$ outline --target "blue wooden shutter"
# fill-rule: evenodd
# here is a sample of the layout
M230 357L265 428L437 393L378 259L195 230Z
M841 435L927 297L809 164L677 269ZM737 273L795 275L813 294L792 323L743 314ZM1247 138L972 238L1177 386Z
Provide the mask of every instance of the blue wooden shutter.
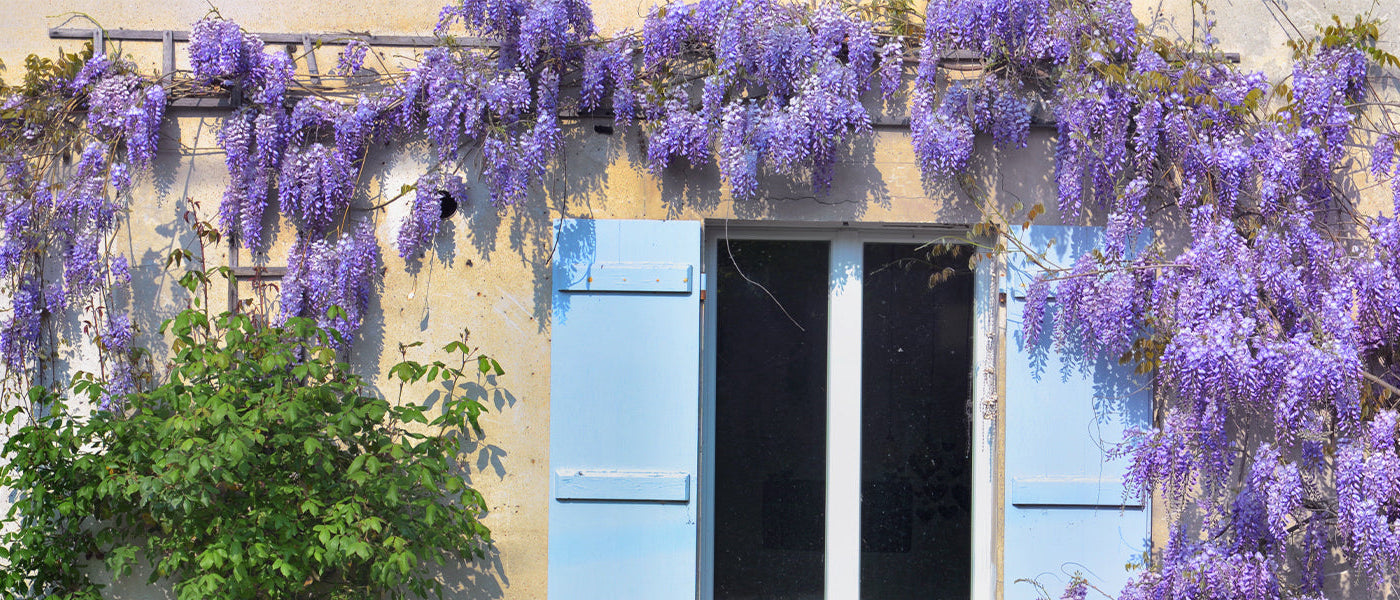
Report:
M1124 429L1147 426L1151 421L1150 382L1113 358L1084 365L1057 352L1050 339L1055 301L1050 300L1044 332L1035 349L1029 346L1021 332L1026 286L1041 270L1022 255L1011 256L1005 290L1007 294L1006 420L1004 556L1002 573L1005 600L1036 598L1037 589L1017 579L1035 579L1055 599L1077 571L1105 592L1117 595L1129 575L1124 565L1140 556L1150 532L1147 511L1136 498L1124 500L1122 479L1127 463L1123 458L1110 460L1104 452L1123 439ZM1044 249L1051 238L1055 239L1047 258L1066 268L1079 256L1098 247L1102 231L1098 227L1032 227L1022 236L1033 248Z
M701 223L696 221L565 220L558 221L558 246L554 258L553 283L550 447L552 476L549 521L548 597L552 600L589 599L608 600L694 598L696 593L699 403Z

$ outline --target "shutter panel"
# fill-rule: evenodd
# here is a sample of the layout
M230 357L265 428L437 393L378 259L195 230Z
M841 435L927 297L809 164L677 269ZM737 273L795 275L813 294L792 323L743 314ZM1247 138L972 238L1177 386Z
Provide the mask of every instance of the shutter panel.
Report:
M1041 271L1021 254L1011 256L1007 281L1006 431L1003 587L1005 600L1038 597L1035 587L1016 579L1034 579L1053 597L1058 597L1075 573L1080 572L1094 585L1111 594L1118 594L1128 576L1124 565L1140 556L1150 532L1148 511L1135 498L1124 500L1122 479L1128 462L1122 458L1110 460L1104 452L1122 440L1125 429L1151 425L1151 381L1111 358L1087 365L1068 360L1054 349L1048 321L1036 348L1029 347L1021 332L1026 285ZM1056 240L1047 255L1053 263L1068 267L1077 257L1099 246L1102 228L1031 226L1022 236L1032 248L1044 249L1050 238ZM1047 308L1047 319L1052 319L1056 303L1052 298Z
M553 275L551 412L550 425L551 495L549 517L548 597L552 600L589 599L605 600L695 598L696 588L699 404L701 222L693 221L565 220L559 220Z

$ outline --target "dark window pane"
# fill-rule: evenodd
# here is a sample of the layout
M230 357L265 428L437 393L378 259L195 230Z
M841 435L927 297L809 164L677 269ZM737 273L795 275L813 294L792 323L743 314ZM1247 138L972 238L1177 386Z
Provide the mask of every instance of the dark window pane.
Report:
M824 584L827 318L829 247L828 242L720 240L717 278L716 414L714 552L714 587L716 600L765 599L788 600L821 598Z
M970 542L971 464L969 405L971 375L972 275L967 269L967 251L931 254L930 249L907 244L869 244L865 245L862 362L862 516L861 598L875 600L926 599L964 599L970 596Z

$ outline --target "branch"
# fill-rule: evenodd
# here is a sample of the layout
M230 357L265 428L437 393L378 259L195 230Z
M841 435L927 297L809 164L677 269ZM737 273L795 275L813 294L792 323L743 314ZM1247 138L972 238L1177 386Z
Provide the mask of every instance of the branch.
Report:
M1361 370L1362 377L1397 396L1400 396L1400 387L1397 387L1372 374L1369 371Z

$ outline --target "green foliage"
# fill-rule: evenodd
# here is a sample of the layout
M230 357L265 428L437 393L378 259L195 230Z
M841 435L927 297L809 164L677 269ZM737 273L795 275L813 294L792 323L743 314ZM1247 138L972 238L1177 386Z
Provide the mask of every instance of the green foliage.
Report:
M1319 37L1294 40L1290 39L1287 44L1293 51L1295 60L1315 54L1319 49L1342 47L1354 47L1366 52L1370 58L1380 65L1400 68L1400 58L1378 47L1381 22L1376 19L1357 15L1350 25L1344 23L1340 16L1334 14L1330 25L1317 25Z
M112 572L125 575L142 558L152 566L152 580L169 578L181 599L372 598L442 593L430 567L481 556L491 540L479 518L487 508L483 497L465 484L458 462L462 443L480 436L481 384L505 373L496 360L475 354L464 338L444 349L457 363L402 361L389 374L401 382L399 403L369 395L364 381L338 360L327 334L309 319L292 319L278 328L237 313L215 317L190 309L165 324L173 358L165 384L127 397L121 412L71 410L60 395L37 387L30 390L29 405L48 409L13 434L5 446L1 483L19 492L0 539L0 596L83 600L100 597L84 566L101 557ZM89 375L74 380L71 396L97 402L104 384ZM415 383L431 387L421 403L403 402L403 391ZM12 428L21 412L17 409L5 415Z
M56 60L32 54L25 59L23 76L18 84L11 84L0 79L0 98L8 99L23 98L21 102L12 102L0 111L0 153L10 155L19 147L37 147L32 156L42 157L44 153L68 148L79 133L84 115L78 114L82 100L65 87L93 55L93 47L89 42L78 53L59 52Z
M889 35L900 36L912 39L921 38L924 34L923 12L922 3L917 3L913 0L883 0L861 1L843 1L843 9L864 19L875 22L883 22L887 29Z
M60 398L39 387L29 390L28 402L48 408L32 424L11 435L4 449L5 471L0 484L18 492L5 523L6 530L0 536L0 561L6 565L0 576L0 593L16 598L99 599L98 589L78 566L96 551L98 539L111 539L107 532L95 532L84 521L96 512L95 494L87 478L95 469L94 455L83 452L85 438L84 425L70 417ZM5 414L7 429L23 411L16 406Z

